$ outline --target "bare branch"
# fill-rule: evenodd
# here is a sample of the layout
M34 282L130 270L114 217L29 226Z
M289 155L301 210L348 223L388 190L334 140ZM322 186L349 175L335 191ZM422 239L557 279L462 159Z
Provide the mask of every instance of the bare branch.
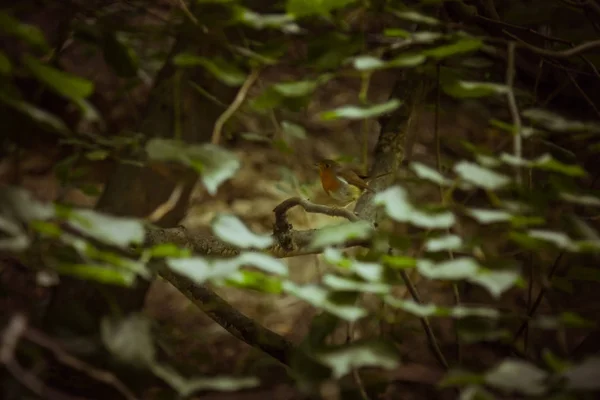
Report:
M296 206L301 206L306 212L322 214L332 216L342 217L354 222L360 219L353 213L344 208L332 207L314 203L299 197L293 197L282 202L273 210L275 214L276 219L281 218L290 209Z
M514 154L518 159L522 159L522 123L518 109L514 92L515 64L515 48L516 46L514 42L509 42L508 47L508 54L506 74L506 85L508 88L507 96L508 104L514 128L513 148ZM515 167L517 184L522 184L521 168L517 166Z
M33 328L29 328L24 332L24 337L36 344L52 352L57 359L64 364L76 370L81 371L97 381L104 383L114 388L123 395L126 399L131 400L137 399L135 395L111 372L99 369L88 364L74 357L61 348L61 346L49 337Z
M215 123L214 129L213 130L211 144L218 144L221 136L222 130L225 124L233 115L243 103L247 95L249 90L260 74L260 69L256 68L250 73L233 101L230 105L220 116Z

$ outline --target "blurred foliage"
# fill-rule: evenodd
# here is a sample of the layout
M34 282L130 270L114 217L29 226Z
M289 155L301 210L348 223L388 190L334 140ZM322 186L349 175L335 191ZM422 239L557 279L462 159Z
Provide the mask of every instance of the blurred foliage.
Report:
M471 358L462 363L446 356L450 367L439 387L459 387L461 399L522 398L590 398L588 392L600 390L600 358L571 359L569 354L556 355L550 343L543 354L530 355L518 326L548 331L559 336L573 328L593 332L597 318L581 315L567 304L541 316L534 297L552 291L572 293L577 282L600 284L598 217L600 194L593 189L599 169L588 157L597 157L600 131L592 110L582 113L580 104L597 104L598 62L582 52L573 56L555 55L593 37L600 24L597 1L416 1L294 0L272 3L198 0L162 13L149 24L135 22L127 16L145 14L136 2L115 2L111 6L89 2L68 25L68 39L56 45L35 24L26 22L17 6L0 12L0 31L8 49L0 51L0 98L3 120L12 131L18 114L71 149L72 155L56 165L56 173L65 185L86 177L75 164L80 159L114 159L139 165L182 164L195 170L211 196L241 168L236 154L217 144L191 144L181 141L177 126L181 113L175 100L175 124L163 137L145 137L144 132L109 132L95 103L99 83L78 75L60 62L63 49L71 40L100 55L117 78L133 87L157 72L156 64L175 69L174 75L199 68L225 85L239 90L254 71L291 67L302 71L302 79L273 82L248 96L246 103L223 129L232 136L236 115L278 112L287 117L306 107L314 93L341 76L359 79L358 102L319 113L322 121L386 118L411 106L405 97L369 102L370 78L383 70L437 84L427 102L436 109L452 101L478 101L490 108L505 108L486 123L504 140L504 146L490 145L483 129L472 139L436 138L433 164L410 161L407 178L376 194L371 202L381 213L382 221L361 221L328 226L316 233L310 246L321 249L330 268L318 283L300 284L291 280L286 263L265 252L275 238L255 233L234 215L220 214L211 225L214 235L238 249L234 256L199 255L172 242L149 247L143 240L152 222L35 200L25 189L4 187L0 201L0 251L14 256L41 276L70 277L132 288L141 280L152 280L160 264L198 284L227 285L271 295L292 295L320 310L290 367L297 386L315 393L323 382L335 381L365 366L394 371L402 360L393 338L380 336L333 346L326 338L343 323L373 320L401 326L401 315L415 316L435 325L439 319L453 319L461 345L497 343L511 350L484 366ZM118 362L149 370L184 397L200 390L239 390L260 384L255 377L184 377L157 358L149 321L137 315L103 320L101 331L102 343ZM459 291L468 286L484 289L479 304L446 304L396 297L397 289L406 287L408 273ZM295 119L282 117L279 136L250 131L239 135L243 140L264 142L282 151L293 151L292 140L310 140L307 128ZM579 106L564 110L558 107L573 101L573 95L558 93L554 78L563 69L571 79L589 79L589 86L573 84ZM38 100L48 90L78 113L77 123ZM528 79L506 44L516 37L521 61L537 61L538 76ZM342 253L343 244L352 239L371 240L369 252ZM147 49L157 35L177 40L174 52ZM466 151L457 157L440 151L440 140L458 142ZM528 298L524 307L507 309L500 303L510 297ZM219 45L220 55L202 54L205 42ZM486 25L512 32L510 36L492 36ZM2 153L14 151L9 135L2 138ZM374 311L361 300L375 297L382 306ZM424 201L415 186L437 193ZM196 87L201 94L221 103L206 88ZM503 75L506 71L521 78L517 85ZM229 40L233 32L242 32L243 41ZM564 103L540 97L551 92ZM521 44L536 39L537 51ZM519 107L506 112L512 96ZM22 82L36 81L34 91Z

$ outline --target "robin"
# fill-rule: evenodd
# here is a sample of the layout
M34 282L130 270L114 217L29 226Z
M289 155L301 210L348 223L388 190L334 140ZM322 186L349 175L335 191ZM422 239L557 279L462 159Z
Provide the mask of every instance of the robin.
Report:
M325 192L335 200L344 203L350 203L355 200L365 191L374 192L365 180L366 176L360 175L350 168L345 167L334 161L329 159L324 159L315 164L318 168L322 186Z

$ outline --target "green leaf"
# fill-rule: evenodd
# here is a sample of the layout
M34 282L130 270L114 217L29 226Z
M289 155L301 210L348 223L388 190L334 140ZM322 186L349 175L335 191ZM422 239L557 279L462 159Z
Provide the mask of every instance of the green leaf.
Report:
M174 57L173 62L176 66L183 67L195 67L200 66L228 86L240 86L246 81L246 74L236 66L219 57L214 57L208 58L199 56L189 53L181 53Z
M335 349L330 349L318 352L314 355L318 361L331 368L335 379L339 379L354 370L363 367L375 367L387 369L391 369L396 368L399 364L399 357L397 351L393 345L382 341L370 341L366 342L360 342L342 346Z
M383 255L381 259L382 263L384 263L392 268L399 269L408 269L416 267L417 263L416 259L412 257L403 256L399 256Z
M446 45L422 51L422 54L439 60L440 59L455 55L461 54L474 51L479 49L483 46L483 42L481 39L473 37L465 37L460 39L453 43Z
M399 67L415 67L422 64L426 61L426 57L422 54L418 54L406 53L408 54L403 54L396 57L386 63L386 66L394 68Z
M9 75L12 71L12 67L11 63L9 59L4 52L0 51L0 75Z
M419 13L415 11L398 11L392 10L392 13L396 16L402 19L408 20L413 22L426 24L431 25L439 25L440 21L432 17Z
M580 363L569 367L560 375L567 379L567 389L572 390L579 390L592 391L600 389L600 357L594 356L590 356Z
M304 80L305 81L283 82L272 85L273 89L280 94L286 97L300 97L309 95L318 87L318 82L314 81Z
M466 214L472 217L480 223L485 224L490 224L494 223L510 221L512 215L505 211L501 210L489 209L485 209L471 208L465 210Z
M466 306L446 307L437 306L434 304L421 304L411 300L403 300L387 296L384 301L393 307L401 309L411 314L421 318L426 317L449 317L457 319L471 317L498 318L500 315L499 311L495 309L486 307L464 307Z
M323 15L327 16L331 12L337 9L345 7L357 1L355 0L286 0L286 12L291 15L298 18L314 15Z
M234 8L234 12L237 17L236 19L256 29L260 30L266 28L277 28L286 33L299 33L301 30L299 26L294 22L294 16L286 14L260 14L246 8L236 5Z
M4 215L10 216L11 220L17 219L25 223L30 223L37 220L47 220L56 216L54 204L37 201L29 191L18 187L8 186L3 186L0 192L0 204Z
M257 386L261 383L256 377L238 377L214 376L203 378L186 378L170 367L155 362L151 364L151 369L153 373L164 381L174 389L178 393L181 398L187 398L195 392L200 391L235 391L252 388Z
M180 247L173 243L162 243L152 247L148 250L150 257L163 258L168 257L177 258L181 257L182 258L191 256L191 252L190 249Z
M323 251L323 257L326 262L351 271L357 274L361 278L370 282L380 282L383 278L383 267L378 263L361 261L351 258L344 257L341 250L328 247Z
M8 97L2 93L0 93L0 101L15 110L27 116L37 123L43 126L51 129L51 130L63 135L70 135L71 131L63 121L58 117L27 102Z
M215 195L219 186L234 175L240 167L240 163L235 154L215 145L210 144L196 145L192 145L174 140L155 138L148 141L146 145L146 151L150 159L162 161L175 161L194 168L201 176L201 179L209 194Z
M321 248L333 245L342 244L350 240L365 240L371 237L374 229L371 223L367 221L358 221L354 222L349 222L336 225L326 226L316 231L310 245L313 248Z
M322 112L321 117L322 120L349 119L361 119L370 118L390 113L399 107L401 104L400 100L394 99L384 103L366 107L352 106L344 106L333 110Z
M303 286L299 286L290 281L283 282L283 288L285 292L307 302L308 303L316 307L324 310L344 320L352 322L364 317L368 314L366 310L353 304L339 304L333 301L329 295L329 292L323 288L313 284Z
M133 77L137 75L138 67L138 61L134 51L120 40L118 36L118 33L106 31L103 35L102 45L103 47L103 52L106 63L111 66L118 76L125 77Z
M254 233L247 228L243 222L233 215L221 214L215 218L212 224L213 232L221 239L238 247L245 248L252 248L263 249L269 247L273 242L272 237L267 235L259 235Z
M466 280L484 287L491 295L497 298L504 292L513 286L520 278L518 271L507 270L491 271L480 266L474 259L466 257L460 257L452 260L440 262L436 264L429 260L422 259L417 261L417 269L423 276L429 279L450 280Z
M241 267L250 265L269 273L286 276L288 273L287 265L282 261L264 253L249 252L245 252L235 257L224 259L212 259L199 257L181 258L167 258L166 263L173 271L192 280L197 283L203 283L208 280L219 280L224 278L228 278L238 271Z
M139 367L147 367L153 364L155 360L155 348L152 340L150 320L139 314L132 314L126 318L118 319L105 317L101 323L101 338L104 345L113 356L124 363Z
M23 58L24 64L35 77L40 81L45 84L57 93L65 97L75 101L85 98L92 94L95 85L92 82L80 77L64 72L42 63L33 57L26 55Z
M451 234L438 237L429 239L425 243L425 250L429 252L450 251L455 251L461 249L463 245L461 237Z
M405 189L398 185L396 185L376 194L373 200L374 204L379 205L383 205L389 217L398 222L408 222L419 227L429 229L447 229L454 225L455 221L455 215L448 211L434 214L425 213L413 207L408 198L408 194Z
M419 178L427 180L441 186L447 187L451 186L453 182L449 179L445 177L438 171L424 164L417 162L410 162L410 168Z
M460 400L495 400L496 398L494 395L487 391L483 388L476 385L471 385L463 389L460 393Z
M543 241L551 243L557 247L564 250L571 251L578 251L578 246L573 242L569 236L562 232L545 230L529 230L527 233L529 237Z
M352 61L354 68L360 71L366 71L379 69L385 67L386 63L378 58L371 56L365 55L355 57Z
M583 194L574 194L563 192L562 191L559 195L562 199L568 202L580 205L587 206L600 207L600 198L594 196Z
M544 382L547 378L548 374L534 365L525 361L517 359L504 359L500 364L485 374L485 383L504 392L515 392L533 396L539 396L546 392Z
M0 251L20 252L28 248L31 242L26 232L15 222L0 215L0 232L4 233L0 237Z
M541 169L559 173L569 176L574 177L582 177L587 175L586 171L578 165L571 165L565 164L555 159L549 154L544 154L537 159L533 161L533 166Z
M56 270L61 274L73 276L86 280L94 281L106 284L111 284L129 287L135 282L135 275L133 272L115 268L107 265L95 264L67 264L65 263L57 265Z
M579 121L575 121L569 120L559 115L543 109L527 109L522 112L523 116L551 131L562 132L583 132L587 131L596 133L600 133L600 125L595 123L586 123Z
M365 293L370 293L385 294L390 292L391 288L389 285L381 283L365 282L343 277L337 275L327 274L322 279L323 284L334 290L341 291L353 291Z
M140 244L144 241L145 231L141 221L132 218L118 217L106 215L92 210L83 209L81 210L73 210L68 216L69 224L78 230L106 244L114 245L118 247L125 248L131 244Z
M500 94L505 94L508 92L508 88L504 85L486 82L481 82L457 80L453 80L449 81L442 82L442 88L445 93L453 97L461 99L466 98L474 98L487 97Z
M3 11L0 11L0 30L8 34L16 36L21 39L30 44L44 50L49 48L43 33L40 29L33 25L23 23L9 14Z
M281 126L283 133L287 136L299 139L306 139L307 135L306 134L306 130L300 125L287 121L282 121Z
M260 271L251 271L241 270L232 274L226 279L226 283L231 286L242 288L255 290L266 293L278 294L282 294L282 283L279 278L270 276Z
M508 176L503 175L474 163L463 160L454 165L454 172L463 180L481 188L489 190L497 190L509 184L511 180Z

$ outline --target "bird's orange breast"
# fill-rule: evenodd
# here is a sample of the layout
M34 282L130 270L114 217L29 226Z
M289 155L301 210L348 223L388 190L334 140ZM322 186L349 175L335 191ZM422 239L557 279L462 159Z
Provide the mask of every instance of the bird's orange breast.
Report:
M339 181L335 175L331 170L320 170L320 176L323 189L327 192L333 191L337 191L340 185Z

